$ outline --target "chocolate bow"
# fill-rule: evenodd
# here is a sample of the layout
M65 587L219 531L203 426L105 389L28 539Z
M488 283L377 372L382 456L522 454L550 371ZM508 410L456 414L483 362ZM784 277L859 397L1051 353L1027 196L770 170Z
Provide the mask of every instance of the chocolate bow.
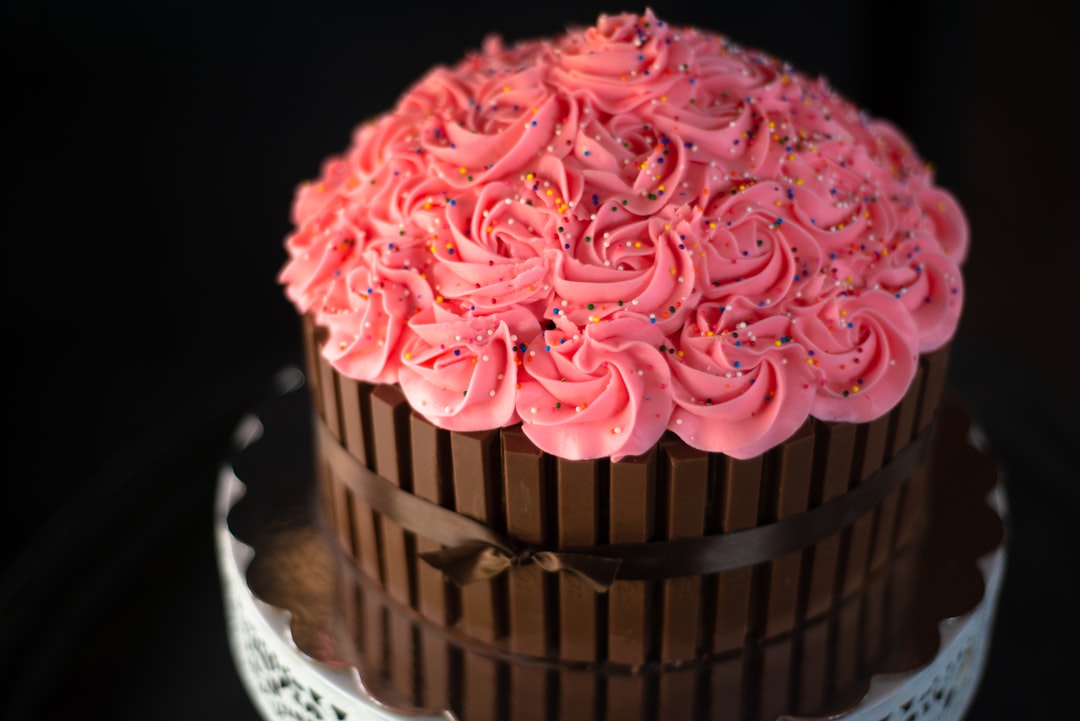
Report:
M500 545L480 542L464 544L419 554L422 559L430 565L440 570L460 586L477 581L490 579L503 573L512 567L534 564L546 572L564 571L580 579L598 593L606 592L614 581L621 563L619 559L579 553L552 551L537 551L527 547L515 553Z

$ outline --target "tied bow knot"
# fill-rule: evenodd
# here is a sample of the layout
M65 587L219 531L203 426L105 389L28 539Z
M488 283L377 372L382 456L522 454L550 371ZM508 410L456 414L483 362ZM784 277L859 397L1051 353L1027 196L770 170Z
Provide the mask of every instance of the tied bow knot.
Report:
M477 581L491 579L516 566L536 565L544 571L551 573L562 571L577 577L598 593L606 592L614 581L621 563L620 559L581 553L537 550L527 545L517 550L487 542L471 542L420 554L421 559L433 567L441 571L459 585L466 585Z

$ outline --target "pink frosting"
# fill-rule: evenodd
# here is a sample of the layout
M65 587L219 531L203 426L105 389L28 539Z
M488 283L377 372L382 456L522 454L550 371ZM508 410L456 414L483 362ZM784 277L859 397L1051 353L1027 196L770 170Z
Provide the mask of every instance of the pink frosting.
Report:
M536 318L524 308L512 309L503 314L480 316L457 316L436 305L427 312L416 316L410 324L410 339L402 346L403 363L398 374L398 382L412 405L437 425L456 431L474 431L511 424L519 420L515 408L521 338L534 338L539 330Z
M609 456L616 461L626 456L639 455L651 448L664 432L673 407L669 368L659 348L663 343L663 334L641 316L627 314L608 322L589 324L582 329L565 317L555 322L555 328L545 332L527 346L517 406L524 432L540 449L572 459Z
M694 322L686 324L671 347L675 408L669 427L693 447L743 458L758 455L788 438L805 420L813 405L819 374L814 367L806 363L807 350L791 340L792 321L785 316L763 314L751 303L741 300L730 310L712 301L698 307Z
M398 383L414 408L442 428L473 431L519 423L539 448L565 458L620 458L645 452L669 429L694 447L745 459L782 443L808 418L868 422L893 408L911 383L920 353L936 349L953 337L961 312L968 229L963 213L898 128L866 115L826 85L759 51L743 49L708 31L668 25L649 12L600 17L596 26L509 47L494 37L455 66L434 68L403 95L394 109L357 128L346 152L325 162L318 178L298 188L281 281L294 304L330 331L322 354L344 375L371 383Z

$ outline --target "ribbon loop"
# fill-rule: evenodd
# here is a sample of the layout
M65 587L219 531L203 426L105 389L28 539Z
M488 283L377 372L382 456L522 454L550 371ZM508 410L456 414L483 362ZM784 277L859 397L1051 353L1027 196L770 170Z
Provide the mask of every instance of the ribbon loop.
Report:
M596 593L605 593L614 581L621 563L619 559L580 553L570 553L555 551L535 551L529 546L514 554L499 546L482 542L465 544L419 554L421 559L433 567L441 571L457 584L463 586L478 581L491 579L505 572L513 566L524 566L532 564L549 573L564 571L580 579Z
M458 585L463 586L478 581L491 579L506 571L513 563L512 557L502 549L485 543L469 543L419 554L420 558L433 567L441 571Z

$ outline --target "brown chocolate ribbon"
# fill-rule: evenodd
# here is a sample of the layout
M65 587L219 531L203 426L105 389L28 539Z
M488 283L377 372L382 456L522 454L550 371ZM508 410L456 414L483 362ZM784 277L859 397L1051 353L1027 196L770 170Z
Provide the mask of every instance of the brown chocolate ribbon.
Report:
M506 538L479 521L410 493L374 473L342 447L321 418L315 417L319 448L338 478L347 484L355 495L406 530L443 545L445 549L419 554L422 559L461 585L495 577L514 566L534 564L548 572L565 571L583 580L597 592L606 592L615 580L650 580L700 575L766 562L810 546L852 524L859 517L875 507L910 477L929 453L937 422L930 424L886 465L852 490L814 508L781 521L743 531L681 539L544 550Z

